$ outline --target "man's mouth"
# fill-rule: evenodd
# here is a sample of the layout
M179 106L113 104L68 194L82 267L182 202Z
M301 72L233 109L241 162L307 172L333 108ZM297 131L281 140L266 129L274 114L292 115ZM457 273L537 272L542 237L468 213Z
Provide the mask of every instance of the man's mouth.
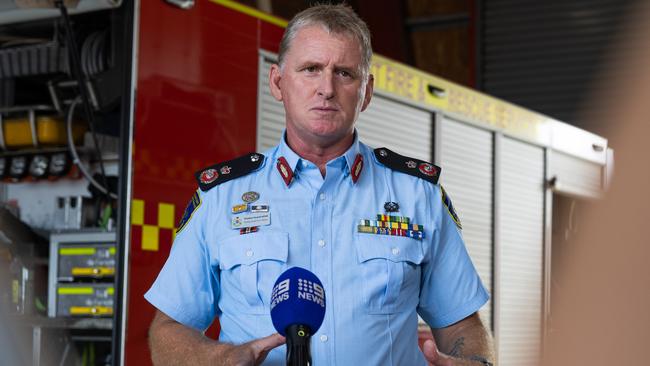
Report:
M312 110L320 112L333 112L338 111L338 109L334 107L328 106L320 106L318 107L313 107Z

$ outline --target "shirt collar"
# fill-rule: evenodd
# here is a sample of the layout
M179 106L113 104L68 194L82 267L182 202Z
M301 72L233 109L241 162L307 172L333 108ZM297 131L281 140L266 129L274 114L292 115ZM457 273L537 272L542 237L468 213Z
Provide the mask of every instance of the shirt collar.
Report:
M350 147L343 155L345 158L347 166L346 173L348 176L351 172L351 170L354 166L357 156L361 154L359 143L358 134L355 128L354 135L354 139L352 144Z
M286 131L285 131L281 140L278 151L278 158L284 158L293 175L299 170L299 164L303 159L289 147L286 141ZM357 132L355 128L353 143L342 156L345 160L346 165L344 169L345 175L348 176L352 174L351 170L354 168L358 158L361 159L361 153L360 144ZM330 161L329 163L342 157L341 156ZM359 170L359 174L363 166L363 164ZM290 183L290 179L289 181L288 186Z
M296 171L300 162L303 159L289 147L286 141L286 130L283 134L279 148L278 157L284 157L292 171Z

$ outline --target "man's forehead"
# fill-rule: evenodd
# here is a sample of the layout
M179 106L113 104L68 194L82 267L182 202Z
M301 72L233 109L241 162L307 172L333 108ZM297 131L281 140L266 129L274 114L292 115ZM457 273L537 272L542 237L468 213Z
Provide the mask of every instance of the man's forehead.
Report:
M296 31L295 38L303 37L307 36L308 37L316 34L330 37L343 40L356 41L356 39L353 34L347 31L338 31L330 29L326 25L317 23L303 26Z
M330 58L332 56L331 52L331 48L336 48L343 49L346 51L339 54L340 58L337 62L356 64L361 63L361 54L360 45L357 39L353 36L347 33L342 33L328 32L323 26L314 25L306 26L298 30L289 50L287 56L294 58L294 61L301 62L311 60Z

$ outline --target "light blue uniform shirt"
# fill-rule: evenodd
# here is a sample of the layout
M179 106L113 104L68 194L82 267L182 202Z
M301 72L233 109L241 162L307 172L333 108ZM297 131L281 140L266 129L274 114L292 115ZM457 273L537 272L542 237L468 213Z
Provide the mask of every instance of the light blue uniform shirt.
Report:
M294 266L306 268L316 274L323 283L326 295L326 314L321 328L313 335L311 345L313 365L427 365L418 347L417 313L433 328L448 326L474 313L488 300L488 296L467 253L461 234L442 201L440 187L422 179L389 169L377 161L371 149L356 139L345 154L327 163L325 179L314 164L301 158L282 140L281 144L265 153L266 159L257 171L219 185L206 192L199 191L201 202L186 225L176 237L169 258L145 298L159 310L180 323L204 331L218 315L221 327L220 341L239 344L275 333L270 316L269 306L273 284L282 271ZM425 239L358 233L356 228L361 219L376 220L377 214L385 214L384 203L390 201L399 203L399 212L391 214L409 217L411 222L424 225ZM241 235L239 229L231 229L232 206L243 203L242 194L249 191L259 192L260 198L255 204L270 206L271 224L260 227L258 232ZM284 156L295 175L293 182L287 186L276 168L276 160ZM285 347L281 346L269 354L263 365L285 365ZM364 165L356 184L351 178L350 170L358 153L362 155Z

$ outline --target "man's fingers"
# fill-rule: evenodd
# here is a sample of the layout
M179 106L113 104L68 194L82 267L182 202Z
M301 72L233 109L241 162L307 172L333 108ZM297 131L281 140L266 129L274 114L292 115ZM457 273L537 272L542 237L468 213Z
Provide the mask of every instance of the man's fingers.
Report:
M437 346L433 340L427 339L422 346L422 350L426 360L435 366L452 366L454 365L453 361L450 357L439 352Z
M284 337L277 333L276 333L269 336L255 340L256 341L251 342L251 346L255 351L256 355L264 352L269 353L267 352L285 343L285 337Z
M285 343L285 338L276 333L269 336L262 338L256 340L249 343L249 345L253 351L255 359L254 365L260 365L266 358L268 354L272 349L277 347Z
M438 353L437 348L434 341L429 339L426 339L422 347L422 350L426 359L430 362L432 363L436 360Z

